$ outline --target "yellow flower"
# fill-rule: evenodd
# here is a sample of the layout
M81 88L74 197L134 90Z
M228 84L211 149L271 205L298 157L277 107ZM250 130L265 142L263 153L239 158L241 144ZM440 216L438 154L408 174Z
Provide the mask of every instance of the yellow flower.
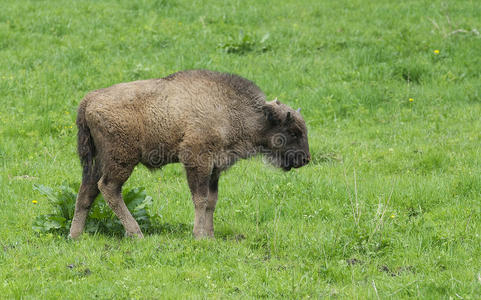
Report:
M413 98L409 98L409 102L413 102L415 100Z
M434 49L434 54L436 54L436 55L440 53L440 51L436 49L435 51Z
M395 215L393 214L389 217L394 218L395 218Z
M33 205L34 204L37 204L39 202L36 200L32 200Z

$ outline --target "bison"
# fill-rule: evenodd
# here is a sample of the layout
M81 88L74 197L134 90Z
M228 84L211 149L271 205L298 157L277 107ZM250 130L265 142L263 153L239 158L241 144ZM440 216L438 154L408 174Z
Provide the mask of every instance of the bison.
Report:
M195 211L193 233L195 238L214 237L213 216L217 200L219 175L239 160L262 154L273 164L286 171L306 165L310 160L306 125L299 111L293 109L277 100L266 102L264 93L251 81L236 75L204 70L180 71L164 78L122 83L88 93L80 103L76 122L78 129L78 152L83 168L82 181L76 201L75 211L70 230L70 238L76 238L82 233L89 210L99 191L122 223L128 236L144 237L141 230L124 203L121 192L123 185L137 164L141 163L151 169L159 168L166 164L179 162L184 165Z

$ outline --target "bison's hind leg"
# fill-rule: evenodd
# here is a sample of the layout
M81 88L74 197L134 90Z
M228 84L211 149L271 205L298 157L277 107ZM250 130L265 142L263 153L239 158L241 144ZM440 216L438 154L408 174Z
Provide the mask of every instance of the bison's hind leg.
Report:
M70 237L75 239L82 233L85 226L87 216L89 212L91 206L95 199L99 193L97 183L100 177L100 168L98 164L94 164L91 169L84 169L82 179L82 181L77 197L74 215L71 226L70 231Z
M143 239L143 235L138 224L131 214L122 198L122 186L129 177L135 166L131 161L129 165L123 164L121 165L116 163L110 162L103 167L103 174L98 183L98 187L107 203L118 217L123 225L127 236L135 236Z

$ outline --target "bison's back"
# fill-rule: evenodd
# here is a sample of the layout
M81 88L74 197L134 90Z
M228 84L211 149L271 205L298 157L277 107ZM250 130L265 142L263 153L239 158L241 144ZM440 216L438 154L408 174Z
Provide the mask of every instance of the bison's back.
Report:
M256 84L249 80L240 76L234 74L218 72L206 70L189 70L177 72L161 79L175 86L181 86L186 91L194 92L197 95L202 92L213 97L201 99L207 101L225 101L230 105L242 105L257 106L262 105L265 100L265 95Z

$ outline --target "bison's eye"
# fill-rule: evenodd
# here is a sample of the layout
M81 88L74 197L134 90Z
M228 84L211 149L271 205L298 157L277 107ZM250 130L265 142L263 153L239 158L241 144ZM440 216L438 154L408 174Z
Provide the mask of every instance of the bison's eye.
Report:
M289 131L289 135L293 138L297 139L302 137L302 133L301 132L297 130L292 130L294 131Z

